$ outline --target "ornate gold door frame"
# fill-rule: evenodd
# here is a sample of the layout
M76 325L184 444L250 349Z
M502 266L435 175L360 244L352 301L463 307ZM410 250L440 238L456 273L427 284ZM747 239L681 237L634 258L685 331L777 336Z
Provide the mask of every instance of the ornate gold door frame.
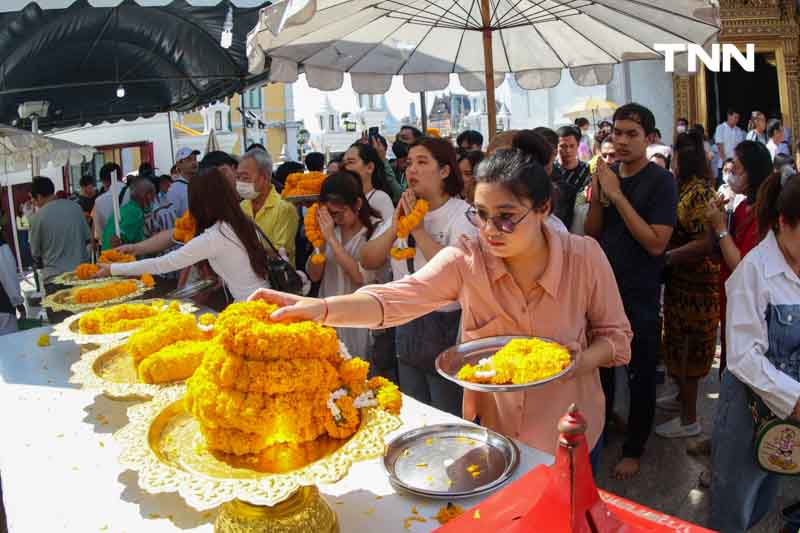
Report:
M800 134L800 23L795 0L720 0L721 30L719 43L735 44L743 51L747 43L755 43L756 53L774 53L781 109L796 140ZM674 91L674 118L685 117L691 122L703 124L708 132L712 124L708 124L705 68L693 77L673 77Z

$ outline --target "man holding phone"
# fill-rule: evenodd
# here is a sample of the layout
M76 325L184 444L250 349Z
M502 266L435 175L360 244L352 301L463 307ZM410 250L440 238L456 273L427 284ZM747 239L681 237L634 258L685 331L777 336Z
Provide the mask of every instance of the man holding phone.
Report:
M621 460L615 467L614 476L619 479L627 479L638 473L645 446L654 423L656 387L656 361L659 342L660 287L665 260L664 253L676 224L677 194L675 180L671 173L647 159L647 137L655 131L655 118L650 110L633 102L619 108L615 111L612 136L617 163L609 165L600 157L591 181L593 192L585 225L585 234L597 239L611 263L634 335L631 347L632 355L627 370L631 397L628 430ZM607 418L614 403L614 369L600 369L606 398Z

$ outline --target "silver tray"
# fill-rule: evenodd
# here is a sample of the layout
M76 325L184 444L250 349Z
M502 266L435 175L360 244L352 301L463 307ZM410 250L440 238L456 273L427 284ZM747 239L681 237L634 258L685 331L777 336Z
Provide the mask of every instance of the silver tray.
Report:
M289 196L283 199L294 204L309 203L318 202L320 195L299 195L297 196Z
M519 465L519 450L512 440L485 428L463 424L440 424L411 430L398 436L388 444L383 463L390 480L394 486L416 495L438 499L452 499L476 496L495 490L509 479ZM473 476L468 469L474 465L478 466L479 475Z
M526 339L537 338L550 342L556 342L550 339L542 337L520 336L497 336L473 340L453 346L439 354L435 362L435 366L440 375L466 389L482 392L513 392L541 386L558 379L570 372L575 363L572 355L569 366L554 376L539 381L521 384L498 385L477 383L461 380L456 377L460 369L466 364L476 365L481 359L490 357L496 353L510 341L514 339Z

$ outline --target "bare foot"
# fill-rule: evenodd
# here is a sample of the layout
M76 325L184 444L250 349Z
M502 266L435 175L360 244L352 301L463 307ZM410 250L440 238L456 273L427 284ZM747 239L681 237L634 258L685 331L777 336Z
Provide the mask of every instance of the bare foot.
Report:
M614 468L613 477L618 480L627 480L637 475L640 469L640 461L638 458L628 457L623 457Z

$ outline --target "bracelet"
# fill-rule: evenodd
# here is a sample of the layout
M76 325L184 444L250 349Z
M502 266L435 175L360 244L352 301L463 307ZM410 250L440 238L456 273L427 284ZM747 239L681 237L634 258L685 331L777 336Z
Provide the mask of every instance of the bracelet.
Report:
M320 324L324 324L328 316L329 308L328 309L328 304L325 298L322 298L322 301L325 307L325 312L323 318L319 322Z
M723 230L725 231L720 232L716 235L717 241L720 241L726 237L729 236L729 232L727 230Z

